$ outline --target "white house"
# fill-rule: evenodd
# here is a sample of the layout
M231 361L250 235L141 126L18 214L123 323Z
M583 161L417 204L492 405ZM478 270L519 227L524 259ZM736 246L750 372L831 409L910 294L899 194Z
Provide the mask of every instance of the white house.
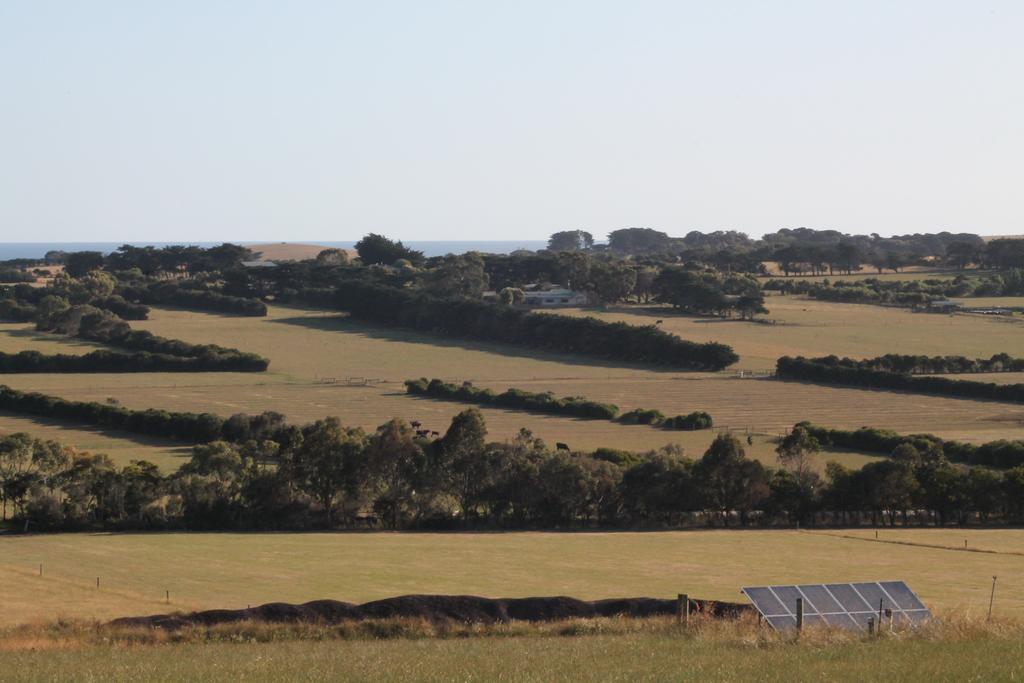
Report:
M569 307L574 306L583 306L587 304L587 297L585 293L578 292L566 289L552 289L547 291L537 290L524 291L525 304L529 306L554 307L561 306Z

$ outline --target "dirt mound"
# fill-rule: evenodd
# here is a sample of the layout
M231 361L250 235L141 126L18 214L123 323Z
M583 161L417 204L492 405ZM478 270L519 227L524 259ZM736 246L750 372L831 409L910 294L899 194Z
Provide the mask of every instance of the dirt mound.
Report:
M298 605L287 603L270 603L251 608L235 610L220 609L181 614L169 614L115 619L107 625L114 627L146 627L175 630L190 626L207 626L249 620L271 623L289 623L304 622L334 624L346 621L395 618L418 618L436 622L454 621L465 623L503 623L511 620L530 621L553 621L569 619L620 616L644 617L675 614L676 601L642 597L585 601L563 596L496 599L474 596L406 595L366 603L361 605L331 600L318 600ZM715 617L733 617L751 609L750 605L690 599L691 613L705 612Z

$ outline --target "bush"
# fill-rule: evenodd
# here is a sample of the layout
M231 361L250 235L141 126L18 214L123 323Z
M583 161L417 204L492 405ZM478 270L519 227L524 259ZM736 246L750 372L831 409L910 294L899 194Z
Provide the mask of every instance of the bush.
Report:
M171 412L153 409L141 410L131 410L121 406L92 402L72 401L39 393L19 391L0 384L0 410L34 415L50 419L73 421L100 428L113 429L141 434L182 440L194 443L204 443L228 437L224 428L227 420L216 415L207 413ZM266 416L243 416L230 417L236 422L243 420L255 425L267 422Z
M1024 399L1024 384L1001 384L949 379L942 377L924 377L861 366L858 362L831 356L817 359L782 357L777 362L777 375L781 378L840 385L901 390L918 393L1022 403Z
M644 409L638 408L622 414L618 419L619 423L629 424L661 425L665 420L665 416L661 411L654 409Z
M476 404L496 406L549 414L555 414L594 419L614 419L618 412L618 406L586 400L582 397L570 397L558 398L550 392L536 393L511 388L500 394L488 389L479 389L466 382L461 385L445 382L439 379L428 380L424 378L408 380L405 383L407 393Z
M679 415L665 420L664 425L666 428L679 430L691 431L711 428L713 425L712 417L707 413L702 411L697 411L684 415Z

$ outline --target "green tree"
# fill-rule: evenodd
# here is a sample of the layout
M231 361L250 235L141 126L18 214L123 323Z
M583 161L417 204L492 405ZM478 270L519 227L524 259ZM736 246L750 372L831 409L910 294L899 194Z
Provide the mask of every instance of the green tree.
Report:
M364 265L380 264L389 265L400 259L405 259L416 265L422 264L424 260L423 253L405 247L401 241L394 241L382 235L371 233L364 237L354 245L360 259Z
M375 498L373 505L374 509L392 529L400 528L406 516L416 510L417 498L425 493L417 487L423 479L425 464L425 455L420 445L416 442L412 428L403 420L393 419L378 428L371 438L367 452L367 459L370 470L370 480Z
M336 418L331 417L314 423L303 428L301 444L293 451L290 467L297 487L314 498L324 512L327 526L333 525L339 500L358 501L367 465L367 437L360 428L344 428Z
M547 247L549 251L584 251L592 248L594 242L592 234L588 232L580 230L568 230L554 233L550 236Z

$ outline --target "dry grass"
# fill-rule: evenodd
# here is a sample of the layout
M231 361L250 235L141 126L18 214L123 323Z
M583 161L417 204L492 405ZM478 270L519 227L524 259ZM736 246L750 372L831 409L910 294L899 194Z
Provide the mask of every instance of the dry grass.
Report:
M46 375L6 375L1 380L15 388L38 390L80 400L103 400L113 395L130 407L235 413L279 410L298 423L334 414L345 422L371 429L393 416L417 420L440 432L464 405L405 396L402 380L425 375L501 389L511 386L613 402L623 409L654 407L670 415L707 409L719 425L756 433L750 455L769 463L774 461L773 445L766 435L776 435L802 419L848 429L869 425L905 432L934 432L944 437L978 442L1024 436L1024 407L998 403L736 378L730 373L675 373L656 369L608 364L493 344L443 341L414 332L366 326L334 314L272 306L268 318L221 316L167 309L155 310L151 319L133 326L193 342L214 342L260 353L272 359L269 373ZM1016 348L1020 326L989 319L912 314L896 309L804 301L786 296L771 299L772 311L787 323L773 326L735 321L711 321L629 310L602 312L599 317L647 324L662 315L666 329L692 339L719 339L733 344L742 356L740 368L769 367L779 355L798 353L817 355L829 351L858 356L875 355L892 350L985 355ZM681 432L488 408L484 410L493 439L507 439L526 426L550 442L563 441L580 450L606 446L645 451L674 441L699 456L714 437L712 432ZM63 343L56 339L41 339L25 325L8 327L7 346ZM362 377L383 380L376 386L359 387L317 383L324 378ZM836 459L855 467L867 462L867 455L828 452L820 460ZM0 417L0 428L11 429L7 418ZM174 461L160 454L152 454L166 464Z
M274 601L301 602L324 598L358 602L411 593L472 594L493 597L569 595L585 599L640 596L671 597L681 592L702 598L740 602L739 587L758 584L903 579L932 607L977 614L987 609L992 574L1000 576L996 606L998 615L1024 619L1024 594L1019 577L1024 557L1007 553L980 553L912 545L871 542L815 532L713 530L680 532L491 533L173 534L69 534L0 538L0 603L5 606L0 623L11 624L67 618L95 619L209 608L237 608ZM1024 530L957 530L950 546L967 538L971 547L1019 547L1024 544ZM884 539L897 539L897 531L881 530ZM171 605L164 604L165 590L170 590Z
M831 630L807 629L799 639L773 632L749 619L734 621L694 620L687 628L666 619L603 619L534 625L517 623L485 627L464 625L440 626L415 621L397 620L336 626L241 624L170 635L149 631L115 632L80 624L61 624L0 633L0 667L6 680L210 680L321 681L413 680L622 681L653 680L719 681L866 680L906 681L1017 680L1024 671L1024 630L1018 621L984 622L976 618L944 615L941 620L918 630L883 634L876 637Z

